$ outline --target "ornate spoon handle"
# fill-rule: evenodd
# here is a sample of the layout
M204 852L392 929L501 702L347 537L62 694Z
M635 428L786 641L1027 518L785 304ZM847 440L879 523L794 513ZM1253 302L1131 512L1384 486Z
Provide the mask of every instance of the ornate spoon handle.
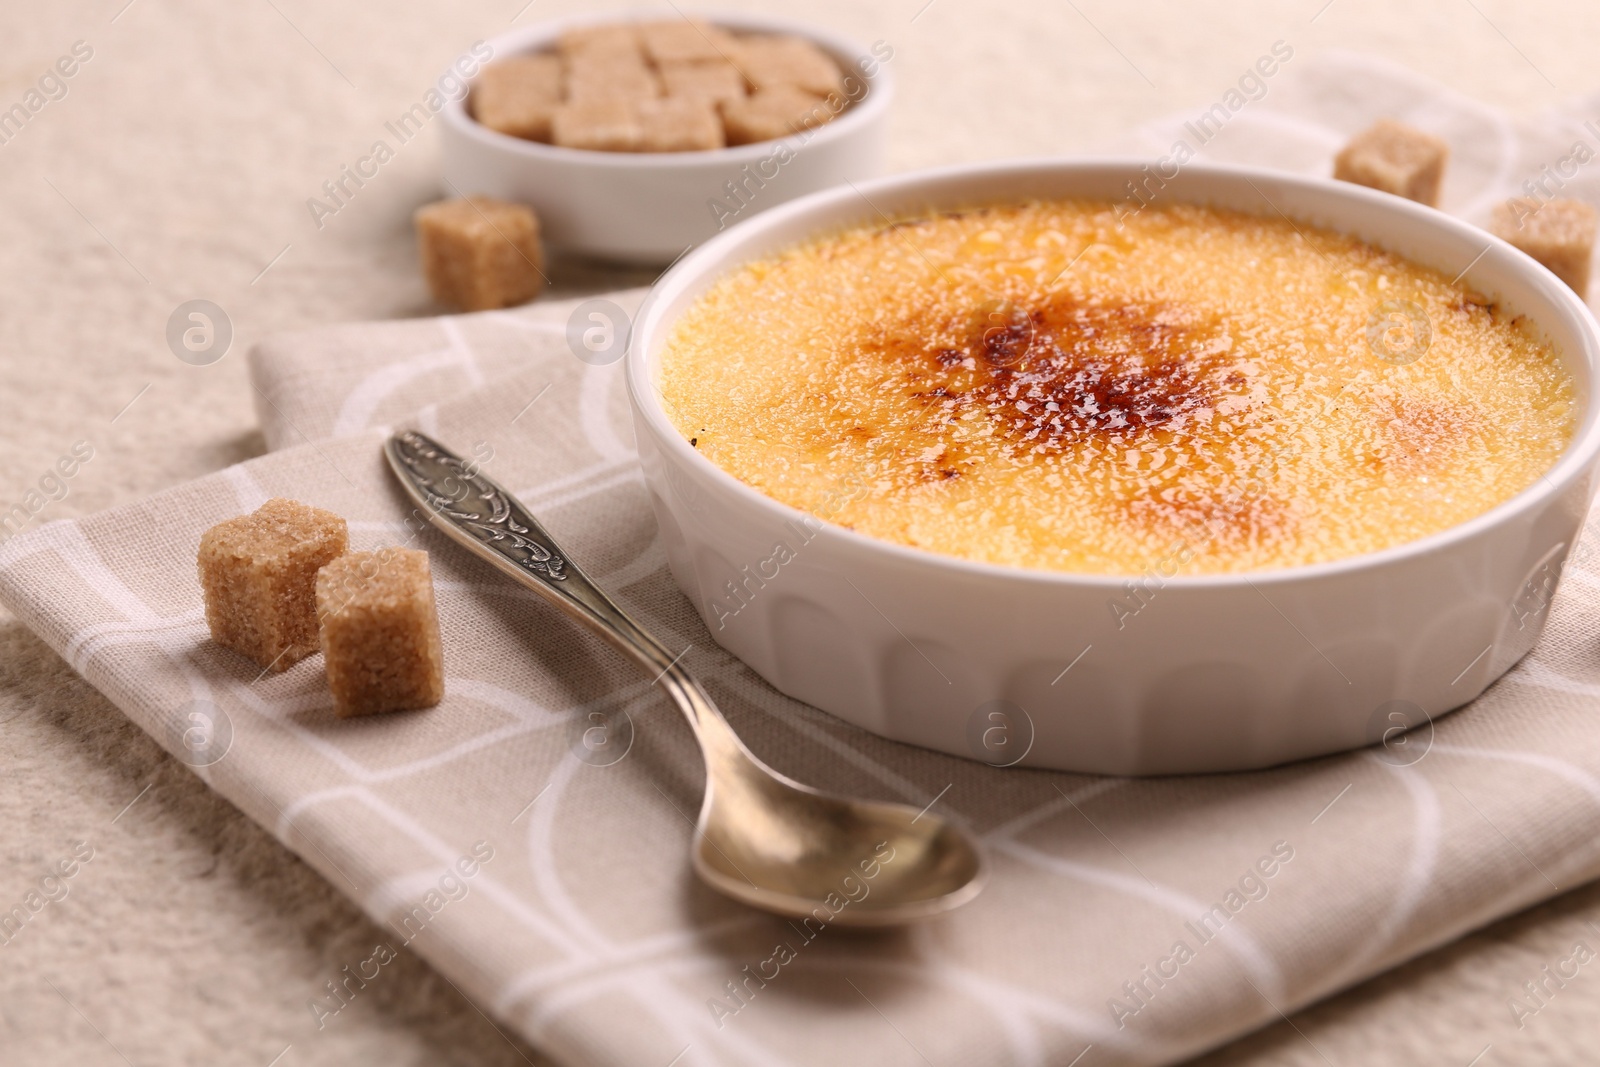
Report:
M474 465L420 432L403 430L386 441L385 454L393 473L424 515L447 536L597 632L636 661L667 687L704 744L711 743L722 752L733 734L714 704L668 649L631 618L578 567L523 504Z

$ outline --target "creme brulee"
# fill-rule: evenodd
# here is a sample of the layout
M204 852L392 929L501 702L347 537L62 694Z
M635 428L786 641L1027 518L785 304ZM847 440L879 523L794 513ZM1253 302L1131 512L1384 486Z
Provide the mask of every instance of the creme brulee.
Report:
M677 323L662 355L658 386L675 427L713 463L779 501L877 538L976 561L1093 574L1236 572L1322 562L1399 545L1461 523L1516 495L1552 466L1575 430L1575 385L1552 350L1516 321L1446 277L1348 237L1286 221L1186 206L1150 207L1119 225L1113 204L1064 201L991 208L845 232L739 268L698 300Z

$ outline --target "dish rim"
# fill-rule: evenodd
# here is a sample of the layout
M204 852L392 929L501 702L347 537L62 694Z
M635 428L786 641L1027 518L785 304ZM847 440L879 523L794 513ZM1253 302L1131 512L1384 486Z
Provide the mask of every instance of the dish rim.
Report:
M673 455L691 464L750 506L771 515L776 525L806 517L825 532L867 552L886 552L897 564L938 568L971 578L1122 590L1124 583L1145 577L1140 573L1093 574L990 563L906 545L858 532L774 499L718 466L689 444L665 415L646 343L659 352L674 321L665 323L666 304L709 273L707 288L750 259L719 266L731 245L749 242L810 212L826 215L842 203L864 198L874 210L873 192L913 192L918 186L965 179L1019 180L1030 174L1079 170L1122 170L1136 178L1149 160L1109 155L1069 160L1037 158L927 168L813 193L774 207L732 227L688 252L653 284L633 321L624 363L631 406ZM1531 485L1485 512L1430 535L1387 548L1309 564L1245 571L1163 577L1162 589L1228 589L1337 578L1352 572L1403 564L1448 550L1567 493L1593 466L1600 451L1600 327L1579 296L1537 261L1491 233L1438 210L1389 194L1329 178L1298 175L1251 166L1191 163L1182 171L1255 186L1257 179L1344 199L1353 205L1406 216L1452 232L1453 236L1488 241L1485 251L1462 272L1465 277L1492 250L1511 257L1513 268L1530 273L1557 315L1570 317L1580 340L1580 351L1560 354L1569 369L1586 366L1587 381L1578 382L1582 419L1559 457ZM811 227L811 240L829 233L828 225ZM969 204L1007 202L1003 197ZM1414 262L1411 254L1385 249ZM1323 223L1318 228L1339 230L1336 224Z

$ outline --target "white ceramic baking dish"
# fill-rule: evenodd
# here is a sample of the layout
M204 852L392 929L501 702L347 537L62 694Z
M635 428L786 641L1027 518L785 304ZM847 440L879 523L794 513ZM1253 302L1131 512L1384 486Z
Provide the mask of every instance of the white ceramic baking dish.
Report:
M528 204L539 214L543 239L562 250L616 262L664 264L736 222L803 195L878 174L882 170L888 112L893 90L893 46L886 42L864 46L806 24L762 15L690 12L694 16L739 33L788 33L810 39L841 64L851 102L832 122L790 138L709 151L672 153L617 153L580 150L524 140L488 129L471 118L467 96L448 101L442 110L441 155L445 196L481 194ZM488 41L494 59L553 49L562 33L572 27L623 21L657 21L675 16L672 11L640 10L599 13L547 21L500 35Z
M657 283L636 319L626 362L641 458L672 571L720 643L782 691L885 737L964 756L1076 771L1134 775L1255 768L1370 744L1472 700L1534 645L1561 567L1590 503L1600 435L1593 397L1600 342L1593 317L1570 290L1533 260L1484 232L1432 209L1353 185L1241 168L1188 167L1159 193L1165 201L1210 204L1340 230L1463 280L1528 319L1559 352L1576 380L1583 412L1575 438L1548 474L1512 500L1447 531L1388 550L1312 566L1237 575L1176 577L1146 587L1145 604L1132 618L1109 608L1128 597L1127 578L1031 571L965 561L876 540L802 514L743 484L705 459L674 430L658 400L655 371L669 328L691 302L732 267L826 232L891 217L1031 198L1123 198L1141 163L1048 161L982 165L922 172L809 196L740 225L695 250ZM794 546L796 558L777 567L769 562L779 541Z

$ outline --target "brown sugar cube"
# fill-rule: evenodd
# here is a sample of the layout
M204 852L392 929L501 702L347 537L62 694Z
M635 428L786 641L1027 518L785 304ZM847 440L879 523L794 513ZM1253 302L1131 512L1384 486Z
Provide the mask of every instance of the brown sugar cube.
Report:
M561 101L563 88L563 69L561 60L552 54L514 57L486 66L473 88L471 98L472 115L480 124L504 134L535 141L549 141L552 114Z
M1544 201L1532 198L1514 198L1495 208L1491 223L1492 232L1534 258L1567 284L1581 297L1586 297L1597 228L1597 211L1587 203L1570 199L1555 199Z
M601 100L635 100L655 98L661 95L660 77L641 60L623 59L600 55L584 54L569 60L566 81L566 98L569 103L584 103Z
M754 90L788 87L797 88L824 98L835 93L844 94L843 74L837 63L814 44L802 38L786 35L753 35L741 39L734 61Z
M1383 119L1351 140L1335 157L1334 178L1389 192L1430 206L1436 206L1442 177L1448 158L1448 147L1443 140L1389 119Z
M710 100L713 104L742 99L746 94L745 79L731 63L719 60L714 62L663 63L658 70L666 95L671 98Z
M678 19L644 24L639 28L646 54L658 65L679 62L709 61L728 58L737 49L737 41L731 34L698 19Z
M344 717L435 706L445 694L442 649L428 553L414 549L387 548L374 552L353 552L329 563L315 577L316 612L327 676L337 716Z
M463 200L442 201L419 208L414 217L419 239L421 260L431 290L436 300L472 311L508 307L530 301L544 285L537 218L529 207L475 195Z
M736 145L783 138L801 130L821 125L831 120L835 113L829 102L791 86L760 90L745 99L723 103L721 110L728 144Z
M646 152L669 152L698 151L722 148L725 144L723 126L712 103L708 100L668 98L663 100L645 101L637 106L642 135L639 150Z
M561 54L571 59L581 55L599 55L642 61L643 53L638 27L631 23L610 23L598 25L575 27L564 32L559 39L558 47Z
M553 143L560 146L597 151L630 152L640 150L643 138L638 105L628 100L603 99L568 104L559 109L553 121Z
M287 499L273 498L251 514L220 522L205 532L199 544L198 567L208 625L214 642L248 657L264 668L280 672L319 649L314 591L318 569L345 553L348 543L346 521L336 514Z

